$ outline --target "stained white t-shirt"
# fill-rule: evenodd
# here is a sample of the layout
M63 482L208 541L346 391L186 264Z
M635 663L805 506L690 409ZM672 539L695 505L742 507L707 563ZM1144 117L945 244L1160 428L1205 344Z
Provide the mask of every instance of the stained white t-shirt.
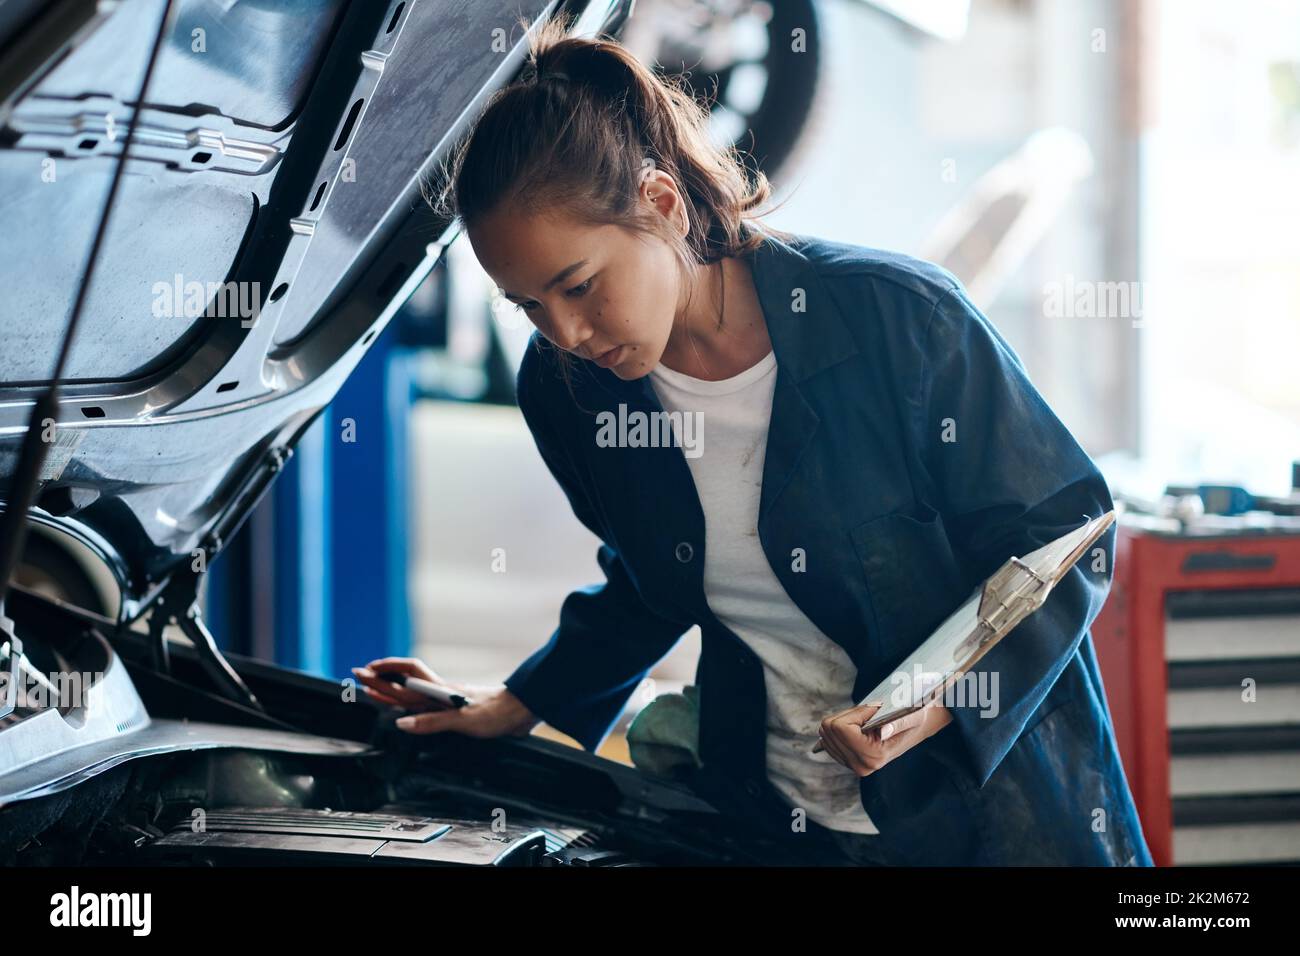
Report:
M768 562L758 536L757 527L768 428L777 370L775 354L771 352L754 366L720 382L696 379L659 364L648 374L664 410L693 413L694 435L687 430L682 445L692 445L686 456L705 517L704 591L710 611L756 653L762 662L767 700L766 764L769 781L796 807L804 808L809 818L830 829L867 834L880 833L861 804L859 777L826 753L810 754L822 719L850 707L857 669L843 648L820 631L789 597Z

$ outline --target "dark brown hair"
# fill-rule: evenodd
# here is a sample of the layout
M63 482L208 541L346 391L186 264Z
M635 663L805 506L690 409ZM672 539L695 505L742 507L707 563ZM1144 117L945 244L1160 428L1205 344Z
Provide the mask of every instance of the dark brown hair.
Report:
M788 240L791 234L755 223L771 196L771 185L761 170L751 175L735 147L719 147L710 139L708 111L678 79L659 76L614 39L569 37L570 24L563 15L538 27L529 40L529 56L519 79L494 93L439 175L441 185L426 195L436 212L449 221L458 217L464 230L505 202L529 215L558 206L577 219L595 225L616 225L665 240L675 250L681 274L694 278L700 265L751 252L764 242L764 233ZM643 170L649 162L672 177L684 202L690 230L681 238L664 218L638 201ZM556 347L566 379L568 354Z

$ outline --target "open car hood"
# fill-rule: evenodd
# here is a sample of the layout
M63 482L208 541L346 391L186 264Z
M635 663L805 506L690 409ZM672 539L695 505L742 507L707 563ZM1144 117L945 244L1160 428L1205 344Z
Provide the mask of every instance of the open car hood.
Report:
M177 0L141 108L135 102L163 18L164 0L11 0L0 6L0 261L7 306L0 314L0 506L14 500L17 467L33 409L44 402L122 149L123 131L134 125L130 151L61 383L32 520L82 542L115 574L123 596L115 620L18 587L7 593L13 636L0 679L0 862L258 863L620 865L766 859L767 849L692 790L553 741L405 735L373 702L346 699L335 680L217 651L212 640L178 605L198 550L214 557L265 491L294 445L453 237L421 199L420 186L488 96L516 75L526 47L497 48L494 36L514 37L519 13L540 21L565 8L580 12L576 33L617 32L633 3L530 0ZM174 617L189 641L172 641L161 630ZM190 826L198 808L212 810L203 829ZM508 806L509 828L498 833L496 817ZM148 633L132 625L148 612Z
M173 0L174 14L155 66L65 374L32 520L70 534L98 554L119 580L122 620L138 617L178 569L218 553L274 477L299 436L329 401L407 296L427 275L452 237L421 199L420 186L489 95L514 77L526 52L514 17L547 18L563 7L581 11L577 33L618 28L632 2L560 4L538 0L470 4L457 0ZM0 11L0 91L0 271L7 300L0 321L0 499L10 501L16 464L33 405L52 373L165 6L164 0L17 2ZM493 52L494 29L516 41L507 52Z

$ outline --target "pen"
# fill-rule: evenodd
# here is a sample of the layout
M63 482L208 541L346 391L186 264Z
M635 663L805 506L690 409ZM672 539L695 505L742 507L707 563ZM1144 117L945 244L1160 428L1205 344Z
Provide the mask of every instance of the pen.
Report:
M884 702L871 701L877 704L877 709L870 718L860 728L863 735L868 735L873 730L922 709L936 698L933 689L929 694L925 695L920 702L904 709L897 709L883 712ZM819 738L811 749L811 753L819 753L825 750L823 740Z
M823 741L819 738L812 748L811 753L818 753L823 752L825 748ZM869 729L864 727L862 731L864 735L868 735Z
M423 679L393 672L381 672L377 676L450 707L459 708L474 703L471 699L459 693Z
M877 709L872 718L862 725L861 730L865 736L877 726L907 714L918 708L915 707L900 713L891 713L887 719L880 719L883 702L871 701L877 704ZM811 753L822 753L825 749L823 740L819 738L811 749Z

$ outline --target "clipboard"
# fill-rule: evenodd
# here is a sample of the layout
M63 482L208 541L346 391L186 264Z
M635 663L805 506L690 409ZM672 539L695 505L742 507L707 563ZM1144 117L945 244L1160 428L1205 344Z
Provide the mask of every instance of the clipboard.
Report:
M1095 518L1086 518L1084 525L1021 557L1012 557L984 582L904 661L860 702L859 706L882 700L883 706L862 727L863 733L914 712L942 698L945 692L1029 615L1042 606L1054 586L1116 520L1113 509ZM899 672L906 674L906 680L900 683ZM819 740L812 752L823 749Z

